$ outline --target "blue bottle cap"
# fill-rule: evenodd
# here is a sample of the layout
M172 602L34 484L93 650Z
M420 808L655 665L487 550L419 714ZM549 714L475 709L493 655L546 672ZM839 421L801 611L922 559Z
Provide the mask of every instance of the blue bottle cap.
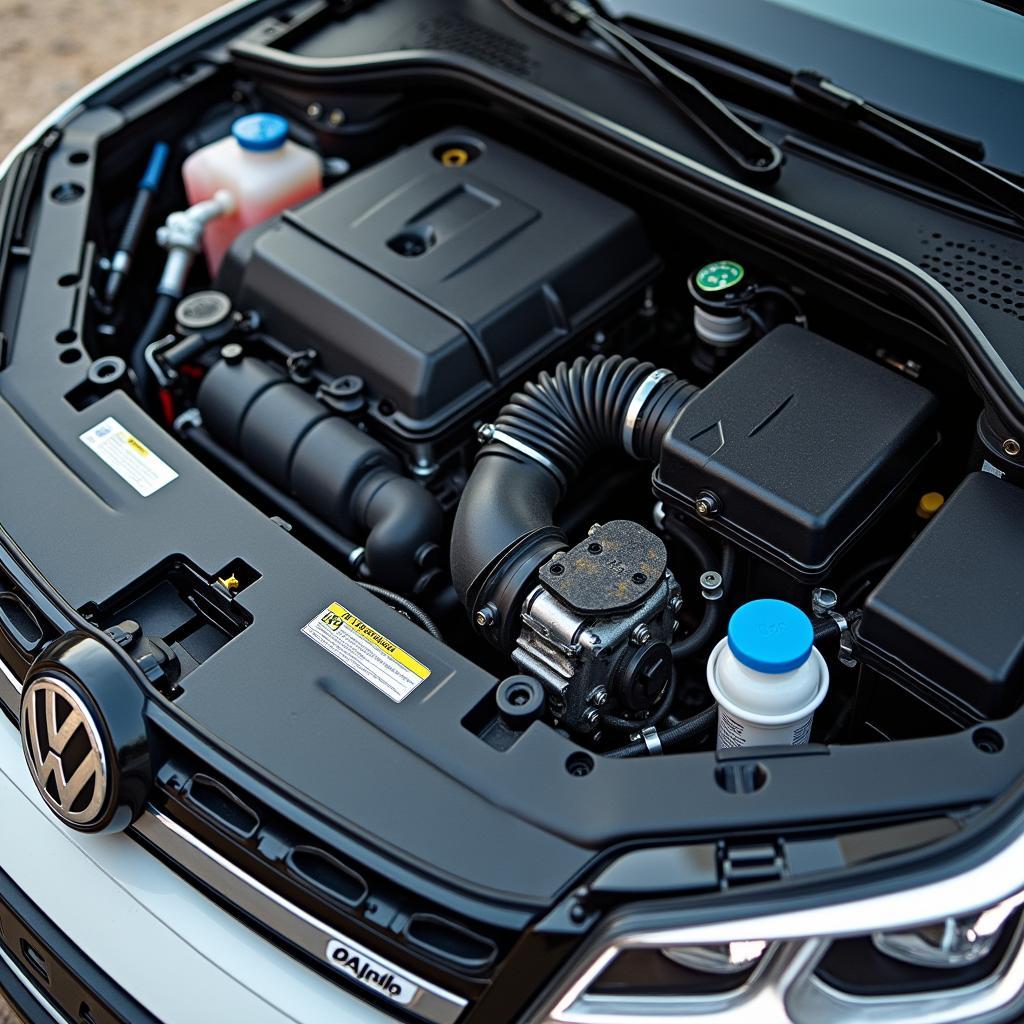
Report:
M775 599L759 599L742 605L731 617L728 628L728 646L740 663L760 673L781 674L798 668L809 659L813 642L813 628L807 615L793 604Z
M281 147L287 139L289 128L286 119L276 114L264 113L255 113L238 118L233 122L231 130L232 134L242 148L250 151L261 152L271 151Z

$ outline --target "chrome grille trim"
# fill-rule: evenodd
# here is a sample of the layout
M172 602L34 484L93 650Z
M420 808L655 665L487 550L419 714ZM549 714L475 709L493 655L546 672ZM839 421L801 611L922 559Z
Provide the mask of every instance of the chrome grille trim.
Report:
M374 961L416 987L417 991L410 1003L394 1005L436 1024L453 1024L467 1006L467 1000L417 976L344 935L279 895L252 876L243 871L161 812L151 807L132 825L132 830L178 865L214 890L229 902L264 924L271 930L327 966L331 966L326 952L330 943L340 943L357 951L364 950ZM358 983L352 987L359 993L376 991ZM339 979L350 978L348 974L338 972Z

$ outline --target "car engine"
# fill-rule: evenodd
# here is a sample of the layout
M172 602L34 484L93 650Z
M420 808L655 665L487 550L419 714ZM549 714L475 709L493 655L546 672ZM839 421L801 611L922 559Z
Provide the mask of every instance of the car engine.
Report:
M323 170L302 199L248 214L259 178L222 188L232 166L213 172L202 161L260 158L292 130L284 117L255 113L235 121L236 152L222 112L184 144L183 174L191 206L171 211L156 238L166 255L155 311L131 344L104 357L112 366L83 404L116 387L137 388L170 431L278 523L403 614L501 681L463 724L486 744L506 750L536 721L600 755L618 758L718 747L890 738L954 731L1006 706L1024 660L1018 643L997 636L974 673L955 671L920 598L941 602L949 583L933 547L932 516L947 524L988 493L993 465L971 423L977 409L956 400L956 372L873 322L867 306L735 235L717 244L660 210L655 196L610 177L548 158L536 142L459 123L371 154L358 169L307 148ZM956 489L964 468L990 467L990 478L969 477ZM116 320L109 294L95 315ZM776 706L783 682L795 695ZM233 597L245 573L225 583ZM780 684L767 704L765 680Z

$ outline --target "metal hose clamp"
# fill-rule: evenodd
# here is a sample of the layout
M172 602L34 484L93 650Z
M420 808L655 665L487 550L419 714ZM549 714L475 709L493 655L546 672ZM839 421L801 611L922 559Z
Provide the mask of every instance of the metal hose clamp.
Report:
M632 397L626 412L623 428L623 445L626 452L636 458L636 453L633 447L633 435L644 407L659 383L671 372L666 369L656 369L649 374L640 385Z
M567 481L564 475L554 463L544 455L492 424L485 424L478 429L478 438L485 443L500 443L529 458L545 468L554 476L563 489L567 486Z

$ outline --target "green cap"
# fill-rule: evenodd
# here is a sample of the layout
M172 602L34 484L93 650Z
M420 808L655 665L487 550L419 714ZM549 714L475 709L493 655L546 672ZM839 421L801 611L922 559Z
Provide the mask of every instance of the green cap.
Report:
M743 266L735 261L727 260L723 260L710 263L702 267L696 274L695 282L698 289L704 292L720 292L725 291L737 285L743 279L745 272Z

